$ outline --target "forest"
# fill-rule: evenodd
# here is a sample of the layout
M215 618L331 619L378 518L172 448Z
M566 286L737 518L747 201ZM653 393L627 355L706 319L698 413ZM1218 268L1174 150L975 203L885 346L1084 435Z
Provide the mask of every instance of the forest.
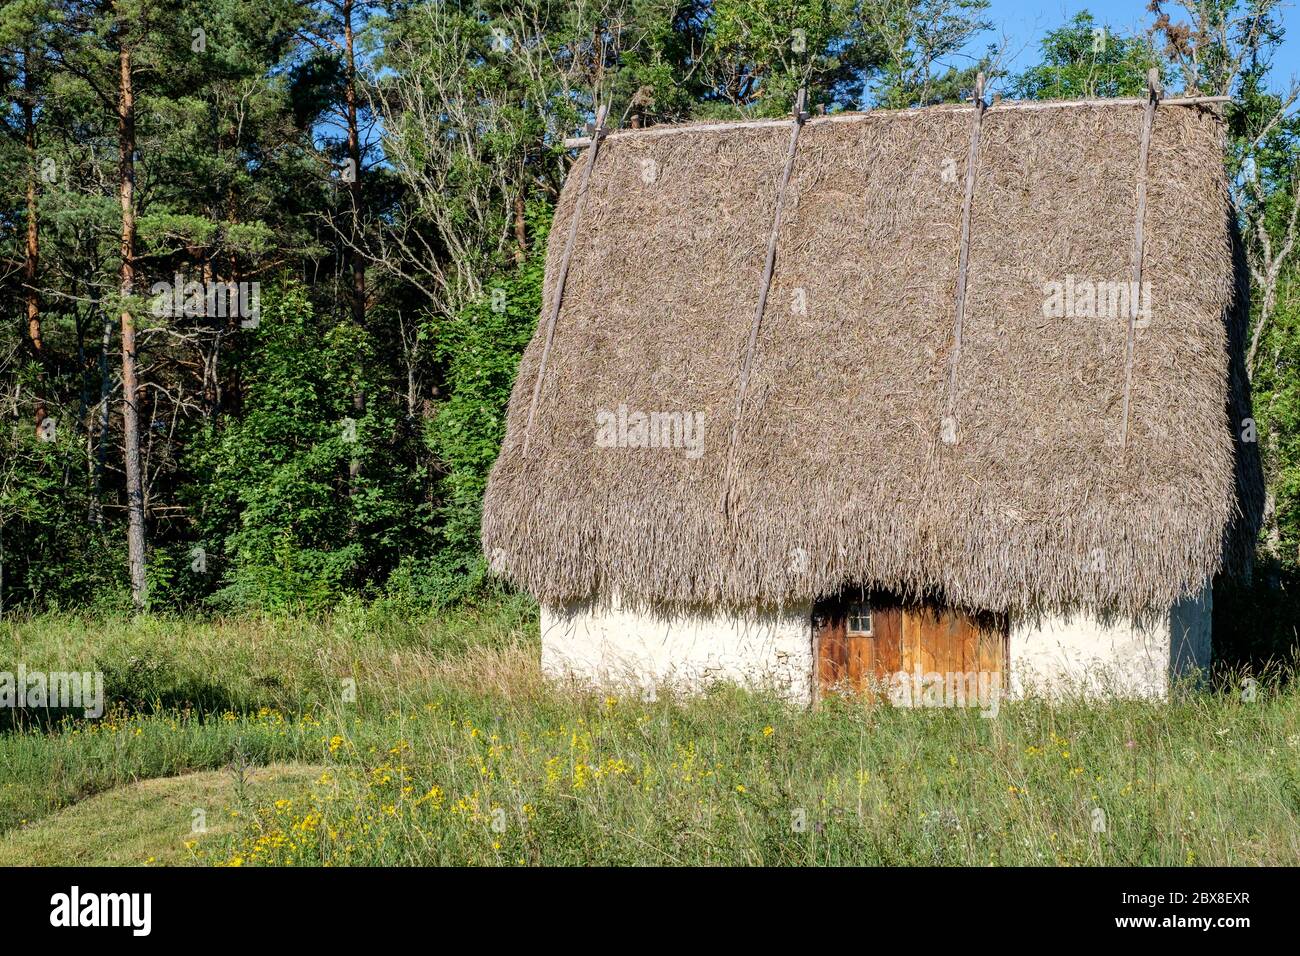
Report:
M1144 96L1153 66L1168 92L1225 96L1225 163L1251 287L1247 365L1268 492L1254 576L1216 592L1216 641L1251 658L1295 643L1300 556L1300 162L1297 87L1272 68L1284 34L1278 0L1151 0L1144 32L1121 32L1083 12L1050 30L1038 50L1017 51L996 34L987 0L214 0L7 0L0 12L0 296L6 315L0 334L0 614L52 611L301 612L375 600L418 610L472 603L497 591L478 543L482 491L499 446L516 366L537 322L550 217L575 150L564 147L605 106L615 127L788 115L802 87L812 111L890 109L964 101L983 72L991 95L1027 99Z

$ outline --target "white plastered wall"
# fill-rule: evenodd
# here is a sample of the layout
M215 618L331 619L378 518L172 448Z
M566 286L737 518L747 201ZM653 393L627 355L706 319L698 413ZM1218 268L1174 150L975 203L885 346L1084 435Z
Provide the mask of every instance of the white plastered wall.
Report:
M754 611L739 615L707 612L662 612L626 609L615 603L584 603L541 609L542 669L547 676L591 686L627 689L645 695L662 686L695 692L719 681L773 689L795 703L811 701L813 666L810 609L807 605L782 609Z
M1031 616L1012 619L1010 634L1011 695L1016 698L1030 691L1050 696L1070 695L1166 698L1173 679L1210 666L1212 593L1208 585L1199 596L1178 602L1171 610L1139 618L1100 618L1087 612L1051 617Z
M796 704L809 704L813 698L814 660L809 605L736 614L631 609L614 603L587 602L541 609L542 669L547 676L588 686L630 690L643 695L665 685L690 693L720 681L774 689ZM1208 586L1200 596L1143 619L1101 619L1084 611L1064 616L1019 617L1011 621L1009 652L1012 698L1030 691L1056 697L1073 694L1164 699L1173 678L1210 665L1211 594Z

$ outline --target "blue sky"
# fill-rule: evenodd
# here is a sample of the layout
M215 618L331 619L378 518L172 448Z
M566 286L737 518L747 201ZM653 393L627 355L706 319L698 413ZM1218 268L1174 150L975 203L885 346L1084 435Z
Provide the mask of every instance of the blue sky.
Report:
M1008 69L1017 73L1036 61L1039 42L1047 32L1064 24L1082 10L1091 12L1095 20L1119 32L1144 32L1154 18L1146 10L1146 0L1092 0L1086 3L1075 0L992 0L987 17L994 25L994 30L978 37L968 48L974 53L982 53L989 43L999 43L1006 37ZM1288 6L1280 14L1287 33L1274 58L1272 72L1273 89L1284 87L1293 75L1300 76L1300 15L1295 6ZM1166 8L1176 22L1183 18L1173 3Z

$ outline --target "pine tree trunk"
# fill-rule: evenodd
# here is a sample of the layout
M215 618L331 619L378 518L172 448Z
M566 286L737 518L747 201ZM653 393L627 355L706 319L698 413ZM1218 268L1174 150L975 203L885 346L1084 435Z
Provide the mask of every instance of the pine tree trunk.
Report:
M364 328L366 317L366 296L365 263L360 251L361 232L359 219L362 207L361 167L353 25L352 20L353 0L344 0L342 11L345 47L346 68L345 100L347 119L347 150L351 174L349 189L352 208L351 239L349 254L351 274L351 307L353 320L359 329ZM362 470L360 458L354 455L349 465L349 498L356 498ZM352 397L354 413L358 420L365 415L366 399L364 390L357 386ZM355 513L351 524L355 531Z
M30 51L26 51L24 57L24 101L23 105L24 141L28 163L28 172L26 186L26 233L24 265L23 270L27 328L31 346L42 367L41 387L45 385L44 366L46 357L43 343L37 283L39 264L38 198L34 111L35 91L30 62ZM43 394L38 396L35 414L35 426L38 432L49 411Z
M132 598L136 608L144 608L146 599L145 528L143 484L141 468L135 323L128 301L134 290L135 217L134 212L134 155L135 149L134 104L131 51L126 39L121 37L119 51L119 90L118 105L120 201L121 205L120 292L123 300L121 313L123 438L128 520L128 553Z

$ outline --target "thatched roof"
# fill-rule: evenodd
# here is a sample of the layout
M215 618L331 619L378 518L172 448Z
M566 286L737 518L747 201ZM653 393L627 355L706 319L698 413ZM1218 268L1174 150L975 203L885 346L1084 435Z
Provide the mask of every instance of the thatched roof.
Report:
M1165 605L1198 589L1225 562L1225 542L1242 523L1230 389L1231 315L1236 282L1218 115L1205 107L1161 106L1151 129L1142 281L1151 285L1151 314L1134 330L1127 438L1123 421L1129 319L1045 315L1045 283L1131 280L1142 106L1103 104L1043 109L994 107L983 114L971 206L965 314L953 391L954 305L973 108L952 107L812 119L803 126L784 206L773 276L737 428L737 401L792 124L647 130L611 135L599 145L531 428L528 419L584 156L563 190L551 236L543 322L523 358L484 508L483 545L494 569L547 603L607 594L672 603L783 604L862 584L993 610L1087 605L1132 610ZM703 449L610 447L596 437L623 411L703 413Z

